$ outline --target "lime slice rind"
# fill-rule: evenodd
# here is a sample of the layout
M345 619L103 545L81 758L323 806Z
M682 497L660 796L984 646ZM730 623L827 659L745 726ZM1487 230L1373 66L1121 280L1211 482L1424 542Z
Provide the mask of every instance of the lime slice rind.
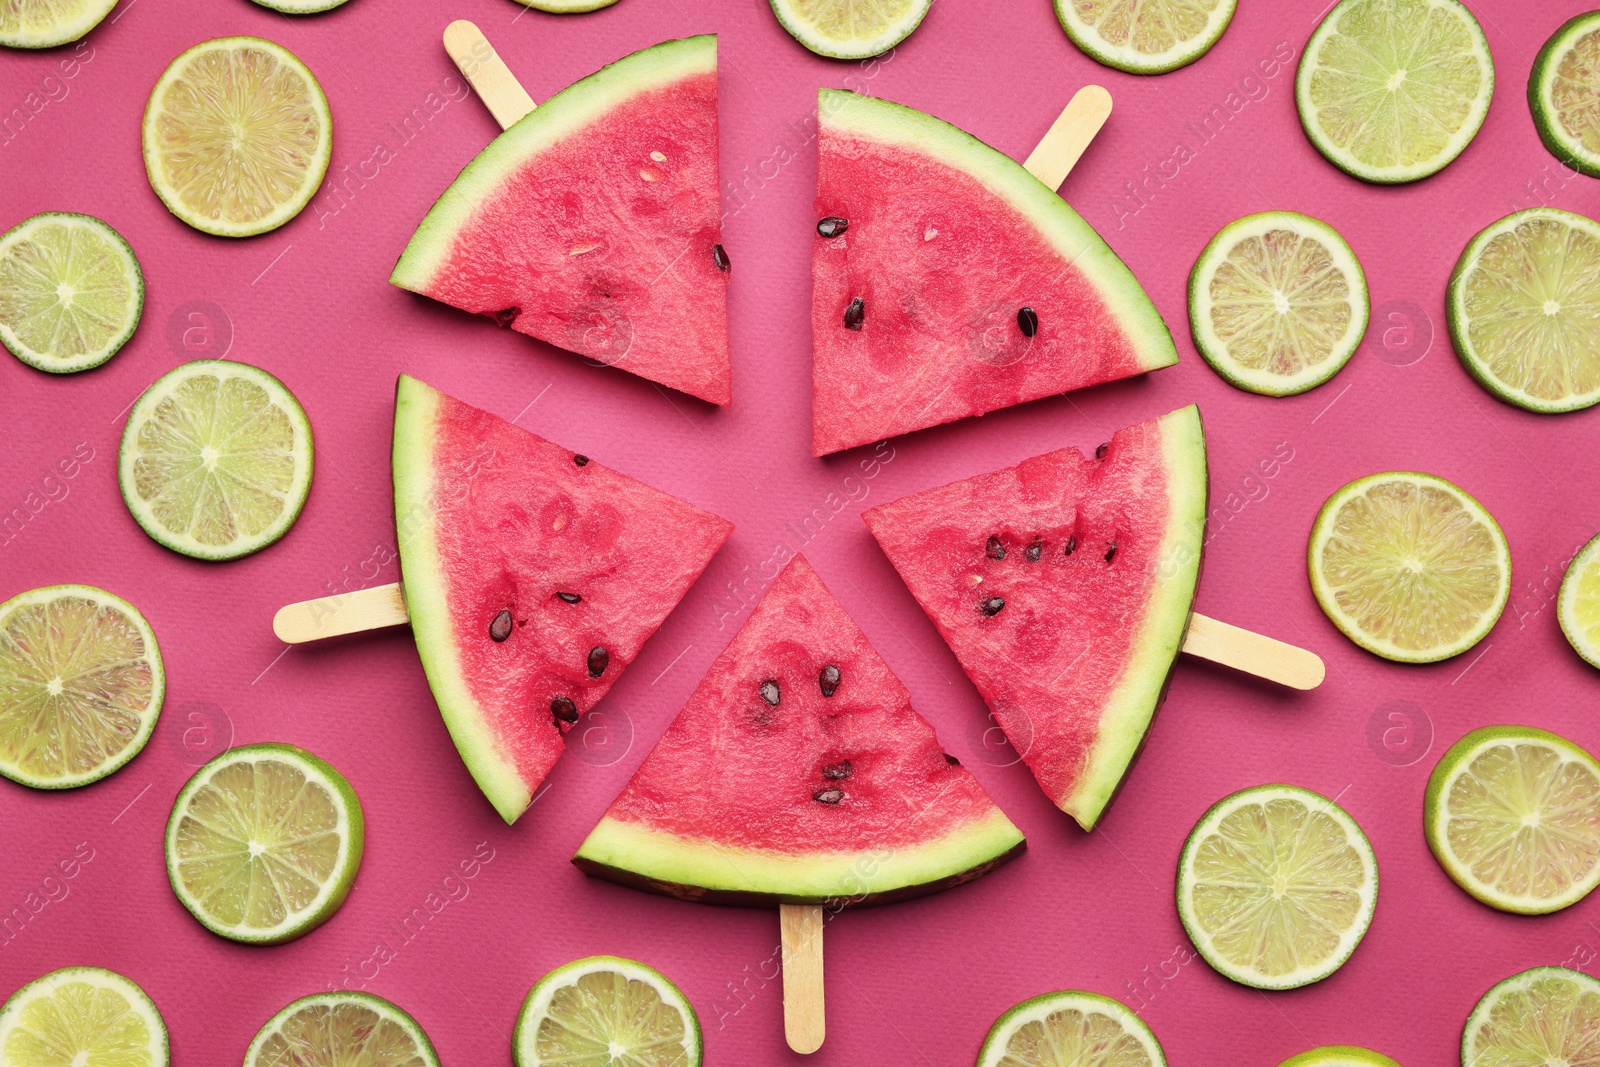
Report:
M130 246L112 227L96 217L76 213L46 212L28 218L0 236L0 341L19 359L38 370L59 374L74 373L103 365L132 337L141 317L145 292L142 270Z
M1363 1047L1343 1045L1314 1048L1298 1054L1282 1062L1278 1067L1401 1067L1396 1061L1385 1055Z
M1197 3L1174 4L1127 0L1104 4L1090 0L1054 0L1055 13L1066 34L1081 51L1102 65L1133 74L1150 75L1165 73L1186 66L1204 56L1224 33L1234 16L1237 0L1215 0L1202 16ZM1092 23L1079 8L1096 10L1103 16ZM1142 39L1143 46L1132 44L1135 37ZM1181 31L1174 26L1182 22Z
M1341 0L1322 20L1304 49L1296 78L1296 104L1304 131L1320 153L1341 170L1361 180L1381 184L1417 181L1440 171L1464 151L1483 124L1494 92L1494 68L1488 42L1474 15L1457 0ZM1408 79L1424 88L1400 94ZM1441 55L1436 53L1451 42L1457 50ZM1340 33L1345 19L1350 18L1350 35ZM1435 44L1435 55L1421 51L1429 43ZM1448 103L1454 113L1439 114Z
M1540 138L1550 152L1565 164L1589 176L1600 177L1600 11L1591 11L1574 17L1560 27L1543 46L1536 57L1529 77L1528 94L1530 109ZM1570 113L1585 125L1581 131L1574 131L1562 115Z
M549 972L533 985L518 1015L512 1037L515 1067L554 1067L582 1060L582 1053L598 1047L617 1046L626 1050L627 1062L642 1067L701 1067L703 1051L700 1025L693 1007L675 984L653 968L633 960L612 956L594 956L570 962Z
M243 1067L277 1067L282 1064L359 1062L364 1067L439 1067L438 1056L426 1033L411 1015L393 1003L375 995L353 991L338 991L305 996L287 1005L263 1026L247 1049ZM359 1029L348 1045L339 1048L307 1047L307 1040L326 1042L340 1031L339 1015L346 1014L353 1029Z
M1013 1066L1050 1067L1068 1062L1076 1067L1167 1067L1164 1050L1148 1025L1120 1001L1087 991L1062 991L1043 994L1019 1003L1001 1015L990 1030L978 1054L977 1067Z
M1495 1064L1515 1065L1578 1064L1593 1056L1593 1037L1600 1024L1600 979L1567 968L1544 966L1523 971L1499 982L1480 998L1462 1029L1461 1062L1465 1067L1488 1067Z
M168 1031L159 1010L144 990L127 977L103 968L77 966L52 971L18 989L0 1008L0 1062L9 1067L56 1067L62 1063L80 1067L167 1067L170 1055Z
M770 5L781 26L796 40L813 53L833 59L860 60L882 55L907 38L920 24L931 6L932 0L770 0Z
M1592 666L1600 669L1600 534L1584 546L1568 565L1558 593L1558 620L1564 634L1575 651Z
M24 49L52 48L79 40L102 21L116 5L117 0L78 0L74 3L63 3L58 0L35 0L26 4L12 0L0 4L0 45ZM44 18L29 19L21 13L24 8L42 14Z
M1365 274L1349 244L1327 223L1295 212L1273 211L1242 217L1223 228L1206 246L1191 272L1188 290L1191 331L1199 352L1219 375L1238 388L1264 395L1282 396L1299 394L1322 384L1342 369L1360 345L1370 316ZM1320 358L1306 360L1307 353L1320 353Z
M1463 365L1484 388L1503 401L1540 413L1566 413L1600 404L1600 222L1556 208L1538 207L1516 212L1486 227L1467 245L1450 278L1445 301L1452 344Z

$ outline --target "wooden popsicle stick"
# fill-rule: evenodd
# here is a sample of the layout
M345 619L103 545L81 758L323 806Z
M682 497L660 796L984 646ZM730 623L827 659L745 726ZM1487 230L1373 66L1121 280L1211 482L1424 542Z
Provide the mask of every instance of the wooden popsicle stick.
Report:
M1023 164L1027 170L1052 190L1058 189L1110 115L1113 105L1110 93L1103 87L1091 84L1083 87L1076 93Z
M535 103L475 24L467 20L457 20L447 25L443 37L444 47L454 63L502 128L507 129L536 108Z
M1182 646L1183 652L1298 690L1315 690L1323 681L1326 673L1323 661L1314 652L1193 612Z
M275 636L287 644L297 644L359 632L409 624L409 617L401 584L395 583L365 588L349 593L289 604L279 609L272 620Z
M791 1050L801 1054L812 1054L820 1048L825 1037L824 987L822 942L823 932L823 914L821 905L798 905L780 904L783 997L786 1040Z

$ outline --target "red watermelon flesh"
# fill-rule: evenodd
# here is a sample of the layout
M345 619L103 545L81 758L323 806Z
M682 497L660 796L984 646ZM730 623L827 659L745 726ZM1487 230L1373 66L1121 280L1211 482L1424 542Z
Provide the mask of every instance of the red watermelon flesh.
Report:
M825 88L818 99L821 124L813 263L814 453L820 455L1177 363L1171 335L1133 275L1081 217L1017 163L946 122L894 103Z
M720 234L715 36L702 36L642 50L569 87L502 134L462 172L421 223L390 279L395 284L480 315L557 346L721 405L731 402L726 305L727 260Z
M1054 802L1091 830L1115 793L1145 736L1184 637L1198 575L1208 488L1204 440L1198 409L1191 406L1119 431L1093 458L1068 448L1033 457L1017 465L883 504L864 513L867 525L975 684L1013 745Z
M717 902L824 901L855 903L922 893L979 876L1022 848L1022 837L970 773L941 749L932 727L911 707L909 694L802 556L787 565L574 859L592 874L683 897Z
M515 821L564 749L563 735L604 695L707 565L733 528L729 522L402 375L397 387L394 451L396 522L404 589L413 630L429 683L453 738L476 781L507 822Z

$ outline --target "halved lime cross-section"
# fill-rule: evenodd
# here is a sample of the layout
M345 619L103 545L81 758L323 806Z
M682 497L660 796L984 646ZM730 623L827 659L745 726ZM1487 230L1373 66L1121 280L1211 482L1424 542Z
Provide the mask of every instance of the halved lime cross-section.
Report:
M1577 15L1559 28L1542 47L1532 67L1528 88L1529 103L1537 130L1546 147L1565 163L1592 177L1600 177L1600 9Z
M51 373L71 373L96 367L110 359L133 334L142 313L145 289L141 268L128 243L105 222L88 215L48 212L30 217L0 237L0 341L25 363Z
M519 1014L512 1039L515 1067L699 1067L702 1061L701 1031L695 1010L675 985L661 973L637 961L610 956L597 956L574 961L549 972L533 986Z
M169 1060L168 1030L154 1003L137 984L117 973L99 967L68 967L47 974L22 987L0 1007L0 1063L8 1067L167 1067Z
M1237 0L1055 0L1056 16L1072 41L1093 59L1105 65L1135 74L1157 74L1179 68L1200 58L1215 44L1232 20Z
M117 0L0 0L0 45L32 49L50 48L80 39L103 20L116 5Z
M919 24L930 8L932 0L769 0L781 25L806 48L823 56L844 59L863 59L887 52L910 34Z
M995 1022L978 1053L977 1067L1166 1067L1164 1052L1150 1029L1136 1014L1114 999L1090 992L1062 991L1044 994L1016 1004Z
M1595 536L1574 558L1568 566L1558 593L1558 614L1560 625L1570 644L1591 665L1600 668L1600 536Z
M247 1050L243 1067L439 1067L439 1061L427 1035L409 1014L384 998L358 992L342 991L306 996L287 1005L261 1029Z
M1559 967L1536 967L1512 976L1495 985L1481 999L1468 1018L1462 1035L1461 1058L1462 1067L1551 1067L1555 1065L1587 1066L1596 1062L1596 1048L1600 1046L1600 980L1583 973Z

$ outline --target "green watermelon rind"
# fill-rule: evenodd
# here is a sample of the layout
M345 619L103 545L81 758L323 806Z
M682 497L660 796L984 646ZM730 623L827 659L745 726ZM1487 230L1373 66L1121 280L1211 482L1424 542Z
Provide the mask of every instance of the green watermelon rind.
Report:
M1078 267L1130 341L1142 372L1178 364L1179 356L1169 328L1130 269L1088 222L1059 196L1010 157L950 123L905 105L844 90L821 88L817 104L822 120L843 135L861 137L927 155L972 177L1019 212L1065 259Z
M531 801L531 790L483 720L455 652L462 643L454 632L441 559L433 525L423 520L432 512L435 426L440 394L425 384L402 373L397 380L392 462L397 536L403 547L402 583L413 633L429 684L455 746L479 787L508 825L515 822Z
M462 170L421 221L389 278L393 285L426 295L461 230L469 222L479 205L534 156L603 117L608 111L635 95L702 73L715 73L717 66L717 37L713 34L670 41L633 53L570 85L501 134Z

